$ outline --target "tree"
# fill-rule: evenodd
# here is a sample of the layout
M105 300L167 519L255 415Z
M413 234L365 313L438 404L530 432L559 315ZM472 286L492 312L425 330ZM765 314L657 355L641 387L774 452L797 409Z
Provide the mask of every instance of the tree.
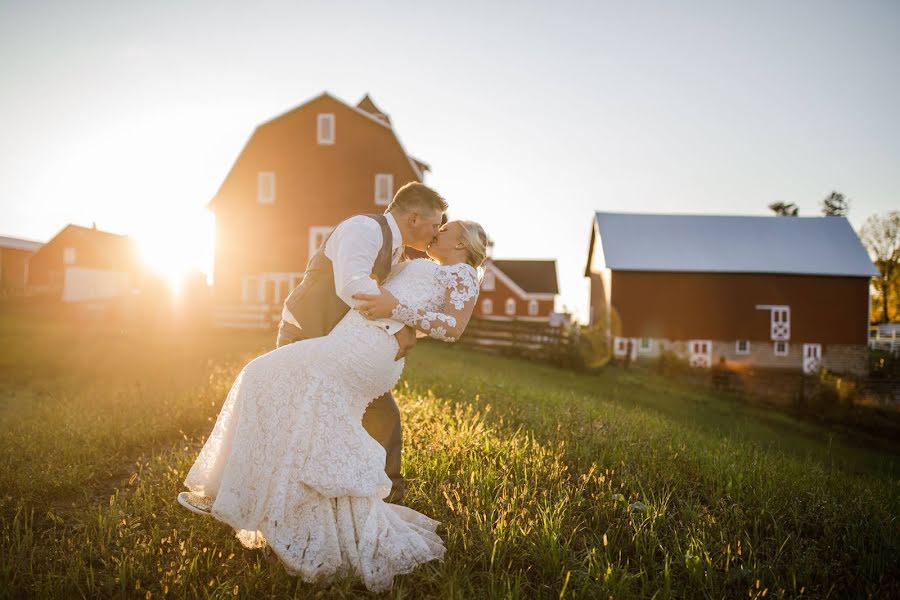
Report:
M897 313L900 291L900 211L891 211L882 215L871 215L861 227L859 234L861 240L872 257L880 273L872 282L875 293L873 300L882 313L882 322L890 322Z
M822 213L826 216L846 216L849 211L849 200L846 199L844 195L833 190L831 194L822 201Z
M768 205L768 208L774 212L779 216L798 216L798 207L793 203L785 203L780 201Z

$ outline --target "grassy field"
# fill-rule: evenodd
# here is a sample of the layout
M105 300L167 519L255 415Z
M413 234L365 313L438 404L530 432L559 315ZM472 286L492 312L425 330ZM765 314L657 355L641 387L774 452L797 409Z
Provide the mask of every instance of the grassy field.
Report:
M890 452L870 450L856 440L756 407L672 383L651 374L612 369L590 376L424 343L416 348L397 391L405 425L404 468L409 481L408 505L438 519L448 550L445 562L426 565L396 581L390 597L517 598L626 598L897 597L900 593L900 461ZM365 597L361 584L348 579L329 586L307 586L238 544L228 526L190 514L173 500L237 372L248 359L270 348L271 334L140 334L136 332L88 332L0 317L0 597Z

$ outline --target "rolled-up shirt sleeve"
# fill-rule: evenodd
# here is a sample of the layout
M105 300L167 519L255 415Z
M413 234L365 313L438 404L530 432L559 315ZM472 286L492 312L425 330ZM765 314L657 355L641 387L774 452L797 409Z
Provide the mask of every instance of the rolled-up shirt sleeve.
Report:
M383 238L379 224L368 217L350 218L342 223L326 243L325 254L332 261L336 293L350 308L356 308L361 302L351 297L359 293L378 295L380 291L377 282L371 276L376 258L382 246ZM405 325L392 319L380 319L372 321L379 324L392 335Z

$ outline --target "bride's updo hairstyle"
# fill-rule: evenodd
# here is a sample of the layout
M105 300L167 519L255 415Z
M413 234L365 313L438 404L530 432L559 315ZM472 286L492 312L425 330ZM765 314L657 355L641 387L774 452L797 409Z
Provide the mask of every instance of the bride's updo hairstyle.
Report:
M459 223L461 230L460 241L467 253L467 263L476 268L480 267L484 261L487 255L487 250L488 240L486 232L478 222L462 220Z

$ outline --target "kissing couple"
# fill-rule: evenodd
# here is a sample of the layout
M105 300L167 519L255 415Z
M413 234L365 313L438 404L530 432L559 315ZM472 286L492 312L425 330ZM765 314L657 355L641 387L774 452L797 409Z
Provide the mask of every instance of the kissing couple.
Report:
M249 362L238 375L223 404L212 431L183 482L190 491L179 494L178 501L189 510L211 516L231 526L245 548L264 548L280 560L287 572L310 582L327 580L338 575L357 574L370 591L389 590L395 575L407 573L421 563L442 558L446 549L436 531L439 522L400 504L406 487L400 472L401 434L400 414L391 392L403 372L405 354L419 335L453 343L463 332L475 307L480 285L480 268L487 252L487 235L479 224L469 221L445 221L446 201L426 185L414 181L399 189L384 214L356 215L340 223L311 258L301 282L285 300L275 349ZM426 252L428 258L404 260L404 246Z

